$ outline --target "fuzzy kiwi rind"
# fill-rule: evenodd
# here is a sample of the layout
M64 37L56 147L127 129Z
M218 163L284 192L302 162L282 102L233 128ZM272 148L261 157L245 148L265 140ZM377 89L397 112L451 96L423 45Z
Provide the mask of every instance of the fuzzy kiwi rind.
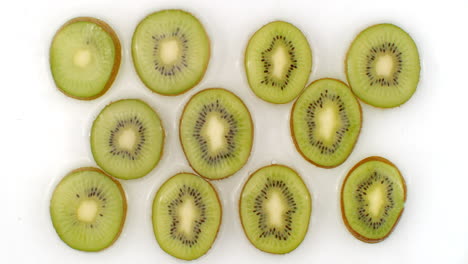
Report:
M245 104L242 99L232 92L226 89L222 88L209 88L202 90L194 94L185 105L179 120L179 141L182 146L182 149L187 160L191 168L199 175L207 180L211 180L215 181L224 179L229 177L236 173L237 171L220 178L213 179L208 177L206 177L199 173L196 169L187 158L187 154L184 147L183 147L181 135L181 131L180 130L182 126L181 125L183 117L187 107L192 100L197 95L203 92L211 90L222 90L227 92L238 98L239 100L242 104L247 110L249 114L249 118L252 130L251 129L251 133L252 143L249 150L249 156L242 165L241 165L239 170L243 167L244 167L250 158L253 146L254 138L254 123L253 125L252 117L250 111Z
M299 147L297 140L294 135L293 126L293 115L296 104L298 100L296 98L296 100L293 105L290 116L290 131L291 137L297 150L305 160L318 167L328 169L334 168L339 166L344 163L351 154L353 151L359 139L359 137L362 127L363 120L362 115L362 109L360 104L353 92L353 95L356 101L359 108L361 123L359 128L358 135L354 144L347 157L340 163L333 166L327 166L321 165L313 161L304 154ZM308 87L316 82L323 80L328 80L337 81L343 84L349 88L347 84L340 80L332 78L323 78L314 81L305 87ZM305 88L297 98L298 98L305 92L307 88Z
M360 32L352 41L350 46L347 51L346 54L344 62L344 67L347 81L351 90L359 100L366 104L371 106L374 107L382 109L386 109L398 107L402 105L411 99L417 89L417 87L415 89L408 97L407 99L398 104L397 104L390 106L380 106L373 104L370 102L356 95L353 89L352 88L349 76L347 69L348 65L348 59L351 48L356 39L357 39L368 30L373 28L376 27L384 25L390 25L395 26L399 28L405 33L409 35L406 31L399 27L393 24L389 23L379 23L381 24L376 24L368 27ZM416 86L418 86L421 77L420 74L420 70L419 73L418 78L416 81L417 85ZM418 53L419 63L419 67L421 67L420 57ZM410 37L412 40L411 36Z
M62 236L57 232L56 232L62 241L70 247L76 250L90 252L98 252L106 249L113 245L119 238L124 226L126 220L127 210L127 199L126 194L120 182L100 169L93 167L83 167L73 170L63 177L60 181L55 187L59 186L65 178L72 174L79 172L90 171L97 172L109 178L115 183L119 190L121 194L123 203L122 208L123 206L123 215L121 224L118 232L110 243L103 248L98 250L84 250L73 246L65 242ZM53 221L51 221L54 227L54 231L56 228ZM49 212L51 209L49 206Z
M377 161L385 163L393 167L397 170L402 182L404 198L403 196L403 202L406 202L407 196L407 189L405 180L397 166L388 160L382 157L378 156L372 156L364 159L357 163L348 173L343 182L340 194L341 198L340 199L340 203L342 218L345 225L348 230L353 236L362 241L366 243L370 243L371 244L380 242L386 239L394 230L400 220L404 210L404 206L398 216L394 224L385 236L378 238L373 239L364 236L355 231L350 225L345 215L344 202L343 198L344 196L344 189L346 182L353 171L361 165L371 161Z
M96 95L88 97L82 97L73 95L66 92L59 86L55 80L55 77L53 78L55 83L58 90L67 96L75 99L84 100L92 100L98 98L106 93L110 88L115 80L119 70L121 62L121 46L120 41L117 35L110 25L103 21L96 18L90 17L77 17L68 21L58 29L52 41L52 43L56 40L55 39L60 32L68 26L77 22L88 22L93 23L97 25L103 29L111 38L113 42L115 49L115 53L114 64L109 77L104 87L100 93ZM49 49L49 54L51 53L50 50L52 48L52 44ZM51 71L53 76L53 71Z
M264 252L273 254L282 255L287 254L293 251L302 244L303 240L305 236L309 230L311 216L309 216L309 220L306 227L304 237L301 242L296 245L296 247L292 248L289 252L281 253L274 252L270 251L267 251L258 247L257 246L249 237L247 233L246 229L242 220L242 214L241 210L242 202L242 195L247 185L247 184L256 173L263 169L270 167L274 167L274 166L286 168L291 170L298 175L300 180L302 183L306 188L308 197L310 201L311 201L308 209L311 215L312 213L312 197L309 190L307 186L298 172L294 169L285 165L279 164L271 164L273 165L268 165L260 168L255 171L249 175L248 179L245 182L240 193L240 196L238 202L238 211L241 224L246 237L253 246L258 249Z
M133 63L135 71L136 71L139 78L143 83L147 89L156 94L166 96L177 96L185 93L192 89L199 84L204 77L208 68L211 57L211 41L205 29L204 31L208 43L208 47L207 54L208 52L207 62L198 80L190 87L177 93L172 94L159 92L151 88L151 85L141 78L136 68L135 61L135 54L133 49L131 50ZM144 21L148 17L157 13L167 11L179 11L191 16L198 20L200 24L204 27L200 20L195 16L191 13L181 9L165 9L167 10L162 10L151 13L144 17L138 24L133 34L132 39L132 43L135 41L136 35L135 33L136 31Z
M220 206L220 218L219 223L213 242L205 253L197 258L192 259L190 258L182 258L180 259L187 260L194 260L199 258L203 256L210 251L218 236L220 227L221 227L223 215L223 209L222 204L217 191L213 184L209 181L202 177L200 177L201 179L207 183L211 187L214 192L217 199L217 201ZM159 192L166 183L173 178L179 175L180 174L186 174L193 175L197 177L199 177L200 176L190 172L179 172L168 179L160 186L153 199L153 204ZM150 220L152 224L153 223L154 213L153 209L152 212ZM172 256L172 254L160 246L160 248L168 254ZM155 239L157 240L155 231L154 227L153 226L153 231ZM175 258L179 258L174 256L173 256ZM158 244L159 246L159 244L158 240Z
M307 42L306 42L310 51L311 55L311 65L310 69L307 74L309 77L312 71L313 63L313 56L310 44L307 38L302 31L294 25L288 22L279 20L275 20L264 25L256 31L251 35L244 50L244 69L247 74L246 75L247 81L250 88L251 78L249 78L249 74L247 72L247 56L248 48L250 45L255 34L263 29L273 23L280 22L286 23L298 29L304 36ZM259 95L251 88L251 91L259 98L267 102L277 105L285 104L289 103L294 100L297 99L304 90L306 86L307 81L306 79L305 85L297 94L296 96L287 101L283 102L276 102L269 100L264 99L264 98Z
M160 120L161 129L162 133L161 135L162 139L161 150L160 149L159 159L144 175L137 178L131 178L134 179L138 179L143 177L150 173L151 171L155 169L160 162L163 157L164 153L164 149L166 138L164 126L158 112L152 107L149 104L142 100L138 99L129 99L132 100L136 100L140 101L145 104L151 109L153 110ZM111 102L104 107L100 112L100 113L113 104L121 101L130 100L128 99L122 99L115 101ZM90 133L90 142L93 142L93 133ZM96 155L92 146L91 145L91 149L93 157ZM92 126L93 128L97 119L96 117L92 124L91 129L92 131ZM128 180L130 179L120 178L124 180ZM111 174L106 172L106 174L110 175ZM100 166L100 164L97 165Z

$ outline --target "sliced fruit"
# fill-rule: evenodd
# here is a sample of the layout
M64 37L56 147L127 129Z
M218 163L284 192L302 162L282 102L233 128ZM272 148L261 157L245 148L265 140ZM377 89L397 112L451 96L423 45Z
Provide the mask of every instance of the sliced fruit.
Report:
M125 221L127 204L125 194L119 182L106 175L101 170L94 168L81 168L73 171L62 179L55 189L50 204L50 212L53 225L57 233L62 240L71 247L78 250L87 251L99 251L108 247L116 241L119 236Z
M240 98L226 90L217 88L215 89L207 89L196 94L192 97L185 107L180 122L180 139L185 154L192 168L202 176L211 179L219 179L227 177L238 171L247 161L251 152L253 137L253 125L249 111Z
M338 80L332 79L320 79L309 85L294 104L291 114L290 124L292 137L297 148L301 155L310 162L318 166L327 168L336 167L345 161L352 151L359 135L362 121L360 105L347 85Z
M248 80L250 87L257 96L266 101L279 104L289 102L298 96L300 92L305 86L310 76L312 64L312 53L308 41L301 31L292 24L282 21L274 21L264 26L255 33L250 40L247 46L245 54L245 67Z
M388 160L381 157L370 157L361 161L354 166L348 174L343 183L341 194L341 209L344 222L348 230L357 238L362 241L370 243L380 242L389 236L398 222L403 211L406 199L406 188L405 181L397 167Z
M109 89L113 82L120 67L121 55L121 48L119 40L112 28L106 23L100 20L89 17L79 17L69 21L58 30L52 42L50 50L50 64L51 70L56 86L66 95L77 99L88 100L94 99L102 95Z
M91 132L91 149L96 163L106 172L115 177L123 179L134 179L142 177L149 173L157 164L161 158L163 149L165 136L163 127L158 115L149 105L142 101L137 99L126 99L113 102L105 107L94 121Z
M188 260L192 260L198 258L206 253L211 247L217 235L221 221L222 214L222 210L217 193L211 184L196 175L188 173L181 173L174 176L168 180L161 186L156 195L153 204L153 211L152 218L154 233L160 247L169 254L177 258Z
M388 108L398 106L406 102L412 96L416 89L419 81L420 71L420 62L418 50L413 40L407 33L397 26L390 24L379 24L370 27L361 32L352 43L347 55L346 64L346 70L348 81L354 93L363 101L369 104L377 107Z
M250 241L256 248L269 253L282 254L290 252L299 246L303 240L307 232L311 213L311 196L306 186L299 175L293 170L288 167L280 165L271 165L260 169L253 173L244 186L240 198L239 206L241 221L246 235Z
M210 57L210 44L209 39L202 24L191 14L181 10L163 10L149 15L140 22L134 33L132 41L132 50L133 60L137 73L144 84L154 92L165 95L176 95L185 92L196 85L204 76Z

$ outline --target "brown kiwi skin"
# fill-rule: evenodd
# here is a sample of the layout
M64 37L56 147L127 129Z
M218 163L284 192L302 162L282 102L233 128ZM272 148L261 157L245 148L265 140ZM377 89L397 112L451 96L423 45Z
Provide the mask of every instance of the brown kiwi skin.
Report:
M293 113L296 106L296 104L302 93L304 93L307 88L305 88L297 98L293 105L290 116L290 131L292 139L297 150L301 155L301 156L309 162L318 167L328 169L334 168L339 166L346 161L353 151L359 139L359 136L362 129L363 120L362 115L362 109L360 104L359 101L354 94L355 93L352 93L358 105L360 114L361 124L359 128L358 135L358 136L348 156L340 163L336 165L332 166L324 166L316 163L307 157L300 149L297 141L294 135L293 124ZM337 81L345 85L349 88L349 86L344 82L340 80L332 78L322 78L317 80L316 80L305 87L307 87L321 80L328 80Z
M161 148L159 161L151 168L147 174L138 178L128 179L120 179L123 180L134 180L142 178L150 173L154 170L161 161L164 155L165 147L165 143L166 139L165 130L162 119L160 117L159 113L150 105L145 101L141 99L135 98L129 98L125 99L121 99L116 101L113 101L108 104L103 108L101 109L99 113L101 113L105 109L111 105L118 102L126 100L138 100L144 103L145 104L154 111L160 120L160 124L162 129L162 144ZM89 139L91 151L92 156L93 154L93 160L95 155L91 145L92 139L92 133L90 133ZM92 124L91 129L93 128L97 119L97 115ZM100 166L99 164L96 165ZM106 174L108 174L107 171Z
M84 250L76 248L66 243L68 246L76 250L82 251L93 252L98 252L106 249L113 245L119 237L123 229L126 220L127 210L127 199L126 194L122 186L119 181L114 178L102 170L94 167L81 167L70 172L64 177L62 179L56 186L60 185L61 182L68 176L74 173L78 172L91 171L100 173L110 178L117 186L121 194L123 202L123 214L122 221L120 226L119 231L112 242L104 248L95 251L91 250ZM57 233L61 239L65 242L59 234Z
M258 169L249 175L248 179L245 182L241 191L240 196L238 202L238 211L241 224L246 237L253 246L262 251L265 252L278 255L282 255L287 254L293 251L302 244L303 240L300 243L294 248L289 252L285 253L278 253L274 252L266 251L257 247L256 246L250 239L247 233L242 220L241 205L242 195L246 186L248 182L252 177L254 175L259 171L262 169L270 167L277 166L287 168L293 170L299 177L302 182L306 188L309 199L311 201L309 206L310 214L312 214L312 197L309 190L307 186L303 180L300 174L294 169L285 165L279 164L272 164L270 165L264 166ZM309 229L311 217L312 216L309 216L309 223L307 223L307 227L305 232L306 236Z
M291 25L297 28L294 24L281 20L275 20L263 25L262 27L253 33L250 37L244 50L244 70L246 74L247 82L251 91L255 94L256 97L266 102L271 103L276 105L280 105L287 104L296 99L297 99L307 86L303 87L296 97L292 98L290 101L282 103L275 102L271 102L264 99L257 95L251 88L250 84L250 80L248 76L247 71L246 65L247 59L246 52L247 54L247 49L251 42L253 36L262 29L268 25L275 22L283 22ZM309 76L312 71L313 63L313 58L312 56L311 69L308 74ZM298 28L301 33L307 38L303 32ZM310 45L308 40L307 39L310 50L311 49Z
M137 74L140 80L142 81L146 88L147 88L152 92L159 95L166 96L177 96L185 93L192 89L199 84L204 77L209 66L209 62L211 58L211 41L208 35L204 26L201 22L197 16L195 16L191 13L181 9L165 9L167 10L162 10L154 12L144 17L138 24L135 28L132 38L132 43L134 42L136 30L147 17L159 12L166 11L180 11L188 14L197 19L204 29L208 44L208 61L203 71L203 73L198 80L194 83L192 87L188 88L185 90L175 94L164 94L156 91L150 88L150 86L141 78L140 77L137 70L135 66L135 55L132 48L132 58L135 71Z
M189 172L180 172L172 176L163 183L156 192L153 199L153 202L157 195L157 194L163 185L171 179L180 174L188 174L193 175L199 177L203 180L209 184L214 191L219 205L220 205L220 223L219 223L217 231L212 244L205 254L201 255L200 257L204 256L209 251L210 251L218 236L220 227L221 227L223 215L223 207L221 201L219 197L218 192L212 183L204 178L199 176L199 175ZM150 222L153 223L153 213L155 212L152 212L150 218ZM173 256L168 252L163 249L167 254L177 259L179 258ZM183 259L186 260L196 260L194 259ZM153 206L153 204L152 203L151 206L151 210ZM153 228L153 234L154 232L154 226ZM156 240L156 236L154 236L155 240ZM159 246L159 244L157 240L156 242L157 242Z
M54 77L54 81L59 91L60 91L67 96L75 99L84 100L92 100L97 98L101 96L107 92L112 85L118 73L120 67L121 61L121 45L118 37L114 30L105 22L96 18L90 17L77 17L68 21L61 27L57 31L52 41L53 44L57 35L66 27L71 24L78 22L90 22L96 24L102 28L105 32L109 34L113 42L115 49L115 53L114 64L109 78L103 90L99 94L89 97L81 97L68 94L56 83ZM50 48L52 48L52 44Z
M380 23L368 27L364 29L357 35L356 36L351 43L346 53L346 56L344 62L344 68L346 76L347 81L350 85L349 86L354 95L354 92L351 86L347 69L348 62L347 64L350 49L355 40L368 29L378 26L388 24L390 24L395 25L391 23ZM355 96L355 97L367 105L378 108L383 109L395 108L400 106L407 102L413 96L411 96L405 101L397 105L389 107L376 106L360 98L356 95Z
M251 132L252 142L249 152L249 156L246 160L242 165L239 170L245 166L245 165L249 160L251 155L254 139L254 130L255 130L251 114L249 109L245 104L242 99L232 92L226 89L222 88L208 88L203 90L202 90L194 94L185 105L179 120L179 139L184 155L190 166L196 173L207 180L214 181L216 181L224 179L229 177L236 173L237 171L224 177L215 179L211 179L200 174L192 165L188 159L185 150L182 143L181 132L181 123L185 112L188 105L195 96L205 91L212 90L222 90L227 92L233 95L237 98L239 99L242 104L247 110L249 114L249 119L251 124L252 130Z
M354 170L364 163L371 161L378 161L383 162L393 167L397 170L402 182L403 187L404 195L403 201L406 202L407 194L407 190L406 183L400 171L397 166L388 160L382 157L378 156L372 156L364 159L357 163L348 173L343 182L341 190L341 196L340 201L342 218L345 225L348 230L353 236L362 241L368 243L377 243L382 241L388 237L393 231L395 227L398 223L404 210L404 206L398 216L398 217L393 226L387 234L383 237L374 239L363 236L355 231L349 224L345 216L344 205L343 195L344 189L345 184L348 178Z

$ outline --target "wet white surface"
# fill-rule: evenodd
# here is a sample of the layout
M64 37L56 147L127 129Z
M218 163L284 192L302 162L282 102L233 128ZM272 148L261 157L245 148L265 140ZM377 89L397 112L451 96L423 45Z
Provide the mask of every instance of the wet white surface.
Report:
M183 263L161 251L154 237L150 217L152 200L157 189L166 179L178 172L191 170L183 154L178 138L178 122L183 106L193 94L205 88L222 87L232 91L242 98L251 112L255 127L253 152L246 166L228 179L213 182L222 200L223 220L218 237L210 251L194 263L438 263L468 263L468 213L466 209L468 178L466 170L467 126L466 48L468 38L466 34L468 2L464 1L435 2L394 0L390 3L367 1L228 1L110 1L49 1L41 3L33 1L14 1L3 4L0 27L2 32L0 68L2 75L1 132L2 188L0 199L3 203L0 221L0 263ZM289 133L289 116L292 104L278 105L269 104L256 97L248 87L243 66L243 52L249 38L260 26L276 19L288 21L300 28L308 38L313 52L313 69L310 82L326 76L346 81L343 62L346 51L354 36L367 26L383 22L395 23L409 32L418 46L422 62L421 82L412 99L398 109L381 110L363 104L363 128L354 151L345 163L335 169L321 169L305 161L295 149ZM120 237L112 247L99 253L84 253L71 249L58 238L49 219L48 205L53 188L66 173L81 166L96 166L89 148L89 134L92 120L107 103L124 98L140 98L154 107L161 116L167 135L164 155L158 166L143 179L122 182L129 198L127 221ZM166 8L181 8L191 12L203 22L212 42L212 57L205 78L195 88L180 96L166 97L151 93L138 78L132 65L130 48L133 31L139 21L149 13ZM263 253L252 246L244 234L239 220L237 204L241 188L250 173L270 163L286 164L299 172L312 193L313 209L309 230L302 244L292 253L280 256ZM48 66L48 48L55 32L67 19L85 15L103 19L115 29L122 43L123 55L120 71L113 86L104 96L89 102L67 98L55 88ZM407 182L408 198L405 211L394 233L386 240L378 244L366 244L354 238L343 225L339 208L339 189L345 174L356 162L372 154L386 157L399 167Z

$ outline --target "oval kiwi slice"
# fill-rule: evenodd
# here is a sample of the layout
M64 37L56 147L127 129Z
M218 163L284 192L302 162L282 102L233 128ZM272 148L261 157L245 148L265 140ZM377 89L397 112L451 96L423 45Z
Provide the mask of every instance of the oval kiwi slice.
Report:
M353 91L360 99L369 104L377 107L386 108L398 106L404 103L412 96L416 89L419 81L420 71L420 63L418 50L412 38L407 33L397 26L390 24L378 24L370 27L361 32L352 43L347 55L346 62L346 72L349 83Z
M203 90L192 97L185 107L180 122L180 130L179 134L181 143L185 154L192 168L202 176L211 179L221 179L230 176L240 169L247 161L250 155L253 139L253 126L250 114L247 108L239 97L228 91L220 88Z
M142 177L149 173L157 164L162 156L165 134L160 120L158 115L151 107L141 100L135 99L126 99L111 103L105 107L94 121L91 132L91 149L96 163L105 171L115 177L123 179L134 179Z
M273 103L279 104L289 102L297 97L308 81L312 65L312 53L308 41L301 31L292 24L282 21L274 21L264 26L255 33L251 38L247 46L245 53L245 68L249 84L254 93L263 100Z
M239 208L242 225L246 235L250 241L256 248L269 253L282 254L290 252L300 245L304 238L308 229L309 221L311 213L311 196L306 186L297 172L288 167L280 165L270 165L262 168L253 173L245 184L242 191L239 203Z
M139 76L143 83L154 92L165 95L177 95L182 93L195 86L202 78L205 73L210 57L210 44L209 39L202 24L191 14L181 10L164 10L149 15L140 22L134 33L132 41L132 53L134 65Z
M356 164L350 171L344 181L341 192L341 205L342 217L347 228L355 237L362 241L370 243L380 242L390 235L397 223L403 211L406 199L406 186L405 181L397 167L392 163L386 159L381 157L369 157Z
M119 182L106 175L101 170L94 168L81 168L73 171L63 178L56 187L53 193L50 204L50 214L53 225L57 233L62 240L71 247L78 250L87 251L99 251L108 247L115 242L119 236L125 221L127 205L124 191Z
M292 137L297 149L305 159L318 166L326 168L336 167L345 161L352 151L359 135L362 121L360 105L347 85L338 80L332 79L320 79L310 84L295 102L291 112L290 125Z
M203 255L210 249L216 238L222 218L222 208L217 193L211 184L200 177L190 173L181 173L174 176L168 180L161 186L156 195L153 203L152 220L154 233L160 247L169 254L180 259L191 260L198 258Z
M109 89L113 82L119 69L121 58L121 47L117 36L111 27L106 23L100 20L89 17L79 17L69 21L60 28L53 39L50 50L50 64L52 75L58 89L66 95L77 99L88 100L94 99L102 95Z

